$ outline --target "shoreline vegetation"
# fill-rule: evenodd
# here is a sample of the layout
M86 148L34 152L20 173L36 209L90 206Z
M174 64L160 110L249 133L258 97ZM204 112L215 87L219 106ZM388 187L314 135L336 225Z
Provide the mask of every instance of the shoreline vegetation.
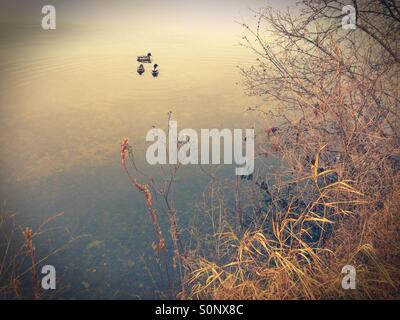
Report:
M64 214L63 212L51 216L34 228L22 226L18 221L17 215L3 208L0 212L0 300L23 299L33 300L52 299L57 298L66 288L57 287L57 293L44 291L41 287L42 271L41 267L45 266L49 259L70 248L73 243L89 235L73 235L69 229L64 230L55 224L57 220L60 220ZM54 245L49 239L51 238L63 239L61 245Z
M272 170L259 165L253 175L230 181L218 181L213 173L205 171L212 179L203 196L195 222L188 232L179 228L177 211L174 206L174 184L180 165L169 165L165 173L170 179L161 185L137 168L127 138L121 145L122 164L136 189L142 192L156 235L153 249L162 274L168 278L169 290L164 297L186 299L399 299L400 278L399 225L400 194L398 189L400 164L399 115L399 55L400 9L393 1L356 1L357 25L355 30L341 28L342 4L337 1L308 1L304 0L292 11L278 11L267 7L254 12L255 26L243 25L246 33L242 42L257 58L258 65L241 70L248 95L264 96L265 105L247 110L257 114L259 131L256 135L257 159L265 164L272 160L276 164ZM343 266L351 265L356 269L357 290L344 290L341 285ZM169 238L164 234L158 221L161 214L168 214ZM267 127L265 123L274 123L274 127Z

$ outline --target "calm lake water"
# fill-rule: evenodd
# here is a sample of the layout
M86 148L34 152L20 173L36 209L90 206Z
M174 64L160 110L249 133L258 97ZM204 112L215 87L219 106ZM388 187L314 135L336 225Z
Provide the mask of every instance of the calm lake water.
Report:
M257 101L244 94L237 65L256 64L255 58L248 50L238 45L242 35L241 28L232 17L224 28L181 28L172 26L155 30L131 23L122 28L98 26L92 22L87 25L59 24L56 31L43 32L38 24L2 25L0 36L0 146L0 197L7 208L14 211L22 224L36 226L45 219L60 212L65 214L50 225L59 228L49 232L44 248L53 250L67 241L66 229L74 235L88 235L46 261L56 267L58 279L58 298L158 298L157 289L163 290L164 286L155 273L153 280L145 270L141 257L146 261L152 272L154 263L151 247L154 235L141 194L130 187L129 181L120 165L119 144L123 136L127 136L134 148L138 163L144 166L146 146L145 135L152 126L166 128L168 111L172 111L179 128L239 128L252 126L253 120L245 111L247 107L256 105ZM190 221L193 204L200 197L208 179L194 167L183 169L178 178L177 189L179 196L176 203L180 222L184 227ZM159 78L152 78L149 64L141 77L137 73L136 55L153 53L153 62L159 65ZM227 170L225 175L233 177L233 170ZM158 171L152 171L158 179L162 179Z

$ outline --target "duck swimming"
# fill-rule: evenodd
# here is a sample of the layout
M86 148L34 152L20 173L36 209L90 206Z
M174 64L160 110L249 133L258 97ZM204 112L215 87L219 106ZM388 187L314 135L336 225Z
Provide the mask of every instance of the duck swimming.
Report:
M144 73L145 72L145 68L144 68L143 64L140 64L140 65L137 69L138 74L140 75Z
M159 73L159 70L157 70L158 64L154 64L152 72L153 77L157 77Z
M142 56L138 56L137 59L138 62L151 63L151 59L152 55L151 53L146 54L148 55Z

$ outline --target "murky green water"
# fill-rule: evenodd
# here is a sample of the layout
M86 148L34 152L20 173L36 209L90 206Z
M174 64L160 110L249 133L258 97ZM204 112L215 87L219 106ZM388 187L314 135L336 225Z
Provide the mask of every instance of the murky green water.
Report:
M245 109L256 102L244 95L236 65L255 63L254 57L245 49L239 46L241 28L231 18L222 28L182 28L172 25L156 28L151 24L128 23L121 27L96 26L93 21L86 25L59 24L57 31L43 32L38 24L2 25L0 43L0 113L0 186L1 198L9 209L15 211L23 224L35 226L48 217L61 212L65 213L51 225L62 229L50 231L45 247L53 249L66 241L68 232L75 235L88 235L46 261L56 267L59 287L56 295L61 298L158 298L157 288L163 290L164 286L155 271L151 246L154 236L142 198L138 191L132 189L120 165L119 144L122 136L128 136L137 156L138 165L144 165L146 132L153 126L166 128L167 112L171 110L179 128L239 128L251 125L253 120L246 115ZM191 217L193 203L199 198L208 179L195 168L183 168L178 178L176 205L181 224L186 225ZM150 65L141 77L136 72L136 55L152 52L160 71L158 79L150 75ZM145 271L141 256L147 263L154 279ZM162 179L158 171L148 168L157 179Z

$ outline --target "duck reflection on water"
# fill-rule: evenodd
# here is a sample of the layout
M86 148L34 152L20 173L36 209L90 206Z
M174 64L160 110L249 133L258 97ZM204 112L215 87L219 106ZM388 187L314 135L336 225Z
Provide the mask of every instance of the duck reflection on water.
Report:
M138 74L141 75L145 72L145 68L144 68L143 64L140 64L140 65L137 69Z

